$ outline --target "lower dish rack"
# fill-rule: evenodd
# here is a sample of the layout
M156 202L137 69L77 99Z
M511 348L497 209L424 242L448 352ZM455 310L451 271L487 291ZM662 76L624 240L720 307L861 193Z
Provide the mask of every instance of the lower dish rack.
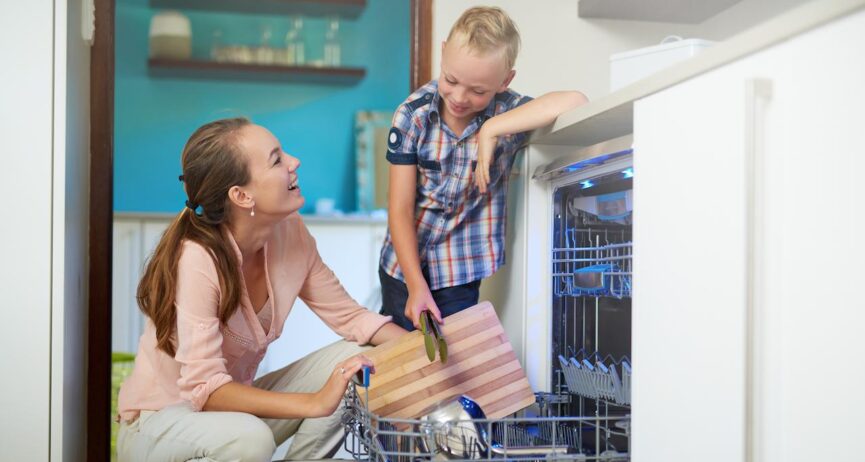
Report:
M561 370L568 387L569 392L586 398L607 400L620 405L631 405L631 382L632 372L629 358L625 357L618 360L608 357L601 359L599 353L586 354L581 350L574 356L567 358L562 355L558 356Z
M346 392L343 422L346 432L345 448L356 461L375 462L466 461L486 460L507 461L575 460L584 461L630 461L627 449L620 451L610 443L612 438L625 438L629 448L630 416L586 416L582 417L560 416L514 417L495 419L462 419L443 422L424 419L402 419L381 417L369 411L358 393L368 393L367 389L357 387L352 382ZM548 411L550 403L570 399L566 396L539 393L536 398L543 411ZM590 447L595 441L603 441L603 444Z

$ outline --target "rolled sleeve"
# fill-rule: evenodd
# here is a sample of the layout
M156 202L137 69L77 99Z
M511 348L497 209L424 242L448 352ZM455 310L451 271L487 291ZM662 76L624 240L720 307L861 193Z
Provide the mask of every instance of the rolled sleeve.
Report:
M315 240L306 230L304 239L310 247L309 262L309 273L300 291L299 296L326 325L339 335L347 340L356 342L360 344L367 344L378 330L385 324L391 321L391 317L372 312L357 303L345 290L333 272L322 260L315 246Z
M220 387L232 381L232 377L227 374L219 374L211 377L207 382L196 385L189 393L188 396L181 395L183 399L188 400L195 411L201 411L212 393Z
M394 115L391 129L388 134L386 159L391 163L397 165L408 165L417 164L417 149L418 129L417 125L413 123L413 117L408 105L404 104L399 107Z
M201 410L214 390L233 380L227 370L227 362L222 353L223 336L220 330L220 323L217 316L219 291L218 278L214 264L208 252L198 244L186 243L178 265L178 275L176 300L177 322L176 352L175 359L180 365L180 376L177 381L181 398L190 402L196 410Z

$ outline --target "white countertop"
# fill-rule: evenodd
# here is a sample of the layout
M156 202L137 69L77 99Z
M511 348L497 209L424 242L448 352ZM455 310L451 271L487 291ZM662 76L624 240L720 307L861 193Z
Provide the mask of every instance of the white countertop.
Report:
M530 140L530 144L564 145L584 147L633 133L633 102L733 61L766 48L841 17L848 15L865 7L865 0L818 0L800 6L788 12L732 37L693 57L590 103L563 114L552 125L535 130Z

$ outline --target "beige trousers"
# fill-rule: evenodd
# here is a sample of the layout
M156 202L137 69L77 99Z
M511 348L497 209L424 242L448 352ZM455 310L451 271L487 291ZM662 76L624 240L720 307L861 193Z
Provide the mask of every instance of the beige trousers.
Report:
M270 461L277 446L294 436L286 456L289 460L313 460L331 457L338 449L345 435L341 420L342 404L331 417L300 419L261 419L250 414L235 412L195 412L186 404L179 404L156 411L143 411L136 421L121 424L118 436L118 459L122 462L167 462L171 461L258 462ZM279 370L270 373L254 381L254 387L281 392L306 393L318 391L329 377L337 363L368 348L342 340L315 352Z

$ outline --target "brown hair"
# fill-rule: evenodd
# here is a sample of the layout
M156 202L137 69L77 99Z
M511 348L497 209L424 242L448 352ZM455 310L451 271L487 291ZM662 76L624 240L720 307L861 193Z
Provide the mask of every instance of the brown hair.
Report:
M228 220L228 191L232 186L248 184L250 177L247 161L238 147L237 132L251 122L244 118L230 118L211 122L200 127L191 135L182 152L183 181L188 198L187 205L176 217L162 236L152 256L148 261L137 291L137 300L142 312L152 320L156 329L157 347L173 357L175 353L177 267L184 240L196 242L209 251L216 266L221 294L217 314L223 325L237 309L241 296L241 273L235 252L220 226Z
M507 70L513 69L520 47L520 37L517 27L510 18L500 7L474 7L464 11L452 27L447 38L447 42L458 35L462 40L464 45L473 51L483 53L494 52L504 48Z

